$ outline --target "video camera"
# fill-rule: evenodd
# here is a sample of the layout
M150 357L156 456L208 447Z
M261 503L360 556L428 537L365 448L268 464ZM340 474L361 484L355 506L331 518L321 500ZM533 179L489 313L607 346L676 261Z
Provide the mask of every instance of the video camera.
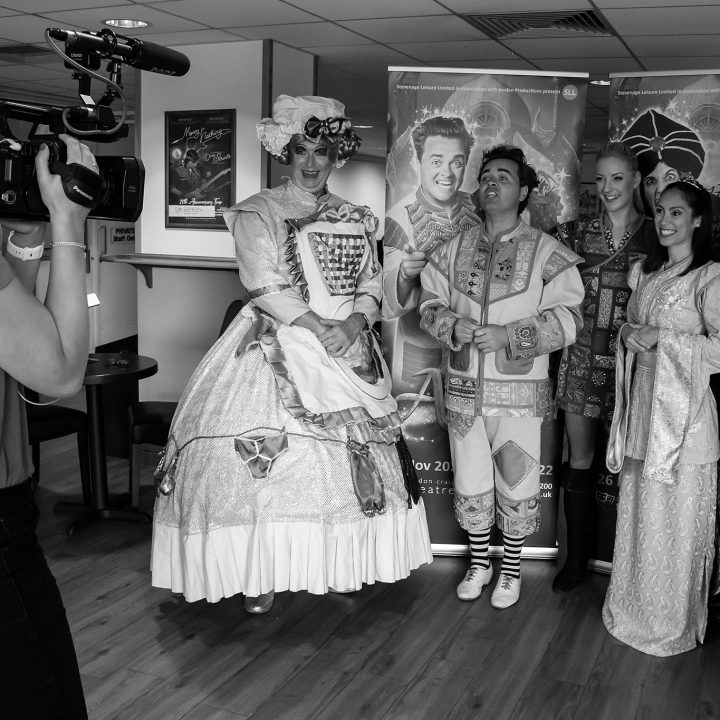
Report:
M46 37L52 49L64 58L66 67L75 69L73 78L78 80L81 105L65 107L0 100L0 216L19 219L48 219L48 212L41 198L35 170L35 158L42 143L50 149L49 171L62 176L65 193L71 200L92 208L89 217L134 222L142 212L145 169L141 160L134 157L97 155L98 171L94 172L78 164L66 164L66 146L57 136L62 132L82 140L109 143L127 136L125 100L122 90L120 64L126 63L136 68L173 76L185 75L190 65L188 58L180 52L136 39L124 38L109 30L93 33L48 28ZM96 105L90 94L91 77L106 82L106 92ZM10 120L31 125L21 140L10 126ZM123 109L119 122L109 105L118 97L122 99ZM109 58L108 79L97 72L102 58ZM50 38L65 42L64 53Z

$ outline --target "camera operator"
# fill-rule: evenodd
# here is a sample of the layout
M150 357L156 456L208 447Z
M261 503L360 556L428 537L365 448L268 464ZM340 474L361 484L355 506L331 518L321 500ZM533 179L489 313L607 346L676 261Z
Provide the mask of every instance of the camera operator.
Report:
M42 145L35 162L41 197L49 211L52 252L48 289L44 305L33 294L43 248L46 224L3 220L4 249L0 258L0 717L8 718L81 720L87 716L76 656L65 612L56 582L48 567L35 532L38 512L33 499L34 490L24 403L19 396L19 383L51 397L72 395L81 388L89 344L84 253L84 223L89 210L66 198L60 177L49 172L47 147ZM67 147L67 160L97 172L96 160L88 148L69 136L59 135Z

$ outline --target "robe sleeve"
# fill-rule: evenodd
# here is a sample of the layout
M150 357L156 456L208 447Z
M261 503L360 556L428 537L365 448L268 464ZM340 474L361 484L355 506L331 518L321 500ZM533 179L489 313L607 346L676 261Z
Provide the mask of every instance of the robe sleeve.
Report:
M705 283L701 283L696 292L695 304L703 319L706 332L700 334L684 332L671 328L660 328L657 346L657 358L655 372L655 391L653 396L651 416L652 420L648 440L643 474L646 478L670 484L674 483L681 450L691 425L705 399L709 386L709 375L720 370L720 276L716 275Z
M538 305L538 315L524 318L506 325L510 344L507 349L508 358L513 360L533 358L556 351L574 343L582 327L582 305L584 297L584 288L580 274L576 266L581 262L581 258L558 242L549 238L554 246L542 269L542 278L543 286L541 299Z

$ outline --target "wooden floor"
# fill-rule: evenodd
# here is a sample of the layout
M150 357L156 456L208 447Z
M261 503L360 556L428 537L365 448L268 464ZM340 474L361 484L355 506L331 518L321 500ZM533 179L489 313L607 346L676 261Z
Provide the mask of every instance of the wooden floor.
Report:
M479 719L498 720L680 720L720 718L720 633L708 638L703 648L668 660L646 656L619 643L606 633L599 616L608 577L594 574L581 592L557 596L549 589L556 565L546 561L524 560L522 596L517 606L501 612L491 608L488 594L472 604L457 601L454 590L465 569L466 559L441 557L395 585L376 584L349 595L279 594L270 615L252 616L244 613L241 596L210 604L203 602L189 604L167 591L151 588L148 566L151 527L109 520L92 526L69 538L64 531L72 516L53 514L55 501L79 496L75 447L68 439L43 444L39 500L42 512L40 535L63 595L75 641L91 720L239 720L321 720ZM110 459L111 490L125 490L127 461ZM143 508L151 512L153 498L148 465L142 500Z

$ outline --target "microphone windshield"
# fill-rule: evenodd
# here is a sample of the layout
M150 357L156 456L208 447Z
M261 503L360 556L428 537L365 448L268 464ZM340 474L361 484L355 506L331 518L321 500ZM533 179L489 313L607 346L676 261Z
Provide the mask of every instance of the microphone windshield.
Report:
M129 42L133 48L132 56L126 61L132 66L139 69L174 76L183 76L189 71L190 63L188 57L181 52L152 43L133 38Z

